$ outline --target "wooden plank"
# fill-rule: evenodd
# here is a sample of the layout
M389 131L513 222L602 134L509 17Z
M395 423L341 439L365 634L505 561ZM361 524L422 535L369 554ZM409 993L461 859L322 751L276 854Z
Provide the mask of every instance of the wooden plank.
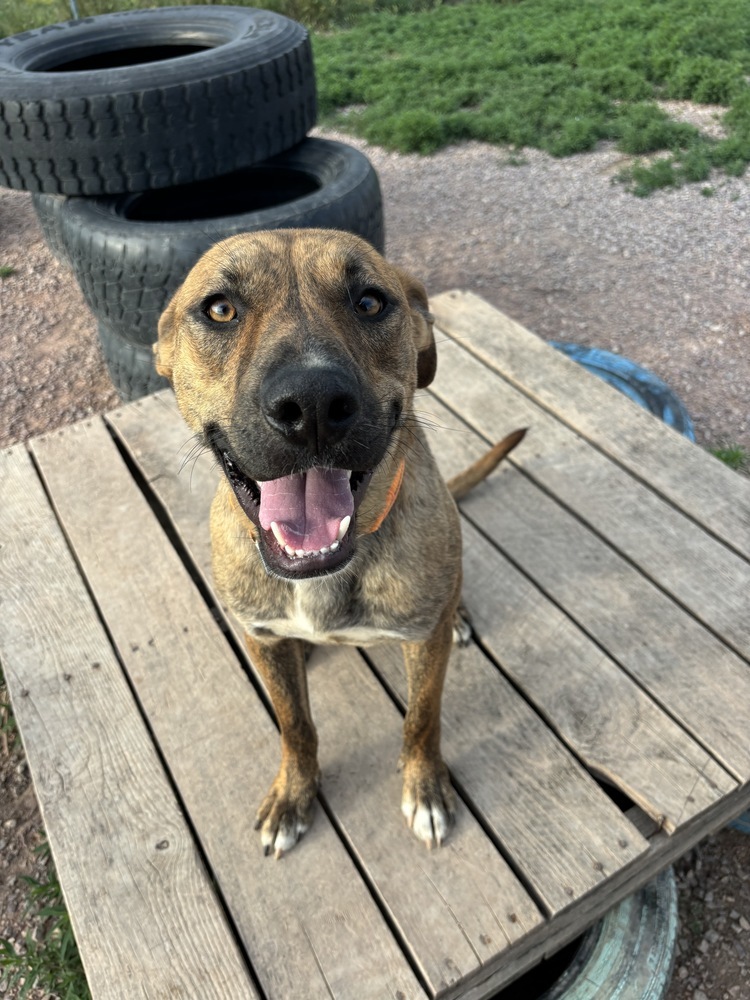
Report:
M507 427L530 426L523 444L507 459L578 515L666 591L743 656L750 659L750 564L631 475L503 380L461 346L450 341L442 345L441 365L431 391L487 440L497 440L507 432Z
M302 850L293 852L280 863L264 857L253 824L255 810L278 766L277 732L211 615L127 470L102 423L87 421L33 442L33 448L51 495L177 785L266 996L281 998L423 997L422 990L325 815L320 812Z
M532 931L504 956L499 967L489 962L468 981L446 991L446 998L455 997L477 1000L492 996L504 985L571 940L618 901L637 889L666 865L673 862L705 835L723 825L750 805L750 785L745 785L678 829L675 835L652 841L647 854L640 856L637 863L622 868L616 877L602 880L594 890L554 917L539 931ZM171 392L131 404L112 414L110 419L152 480L166 506L178 516L181 526L193 519L198 526L204 522L217 474L210 461L201 460L177 475L182 458L191 448L190 434L177 414ZM454 432L449 426L445 439L452 439L455 434L468 453L453 456L454 466L443 467L445 476L459 471L467 457L475 457L485 449L474 443L474 438L458 425ZM417 400L417 407L425 422L444 424L442 416L427 412L433 403L422 394ZM542 838L550 822L549 815L542 814L535 833ZM394 674L401 676L397 653L394 659ZM494 724L503 716L504 706L500 703ZM519 425L515 413L506 430ZM533 750L535 744L527 739L529 749ZM522 721L518 738L523 740ZM205 498L202 509L201 492ZM506 780L502 771L499 779ZM476 447L474 455L468 455Z
M402 778L395 770L400 750L402 717L361 659L342 647L316 650L310 665L311 698L319 731L323 794L343 832L399 928L402 938L410 943L429 985L438 993L459 982L502 954L542 922L540 913L496 849L465 807L458 808L455 827L441 851L425 851L413 838L398 814Z
M465 348L500 372L503 377L598 446L696 520L708 526L731 547L750 559L750 484L727 467L625 397L472 293L452 291L436 296L430 303L440 329L462 343Z
M55 861L92 994L99 998L121 998L141 994L200 998L257 997L238 949L146 729L27 454L19 447L0 453L0 594L0 654Z
M556 914L642 855L647 844L509 683L473 645L465 649L454 650L446 681L442 718L443 750L461 791L481 813L489 828L552 914ZM404 705L407 690L398 648L379 646L367 651L374 665Z
M646 845L592 780L552 736L538 717L480 653L466 653L468 667L453 678L457 686L454 743L452 752L445 748L452 771L454 759L470 758L473 781L468 773L460 781L487 816L492 814L493 832L509 851L549 912L563 909L613 871L633 861ZM175 409L169 421L164 402L121 409L110 418L169 509L187 545L207 572L209 556L205 520L208 498L198 494L211 483L211 475L196 462L189 496L178 484L178 443L186 431ZM400 652L389 653L382 647L370 651L380 671L390 670L389 683L404 683ZM472 699L482 705L476 726L467 726L464 720L473 718ZM159 405L159 435L153 435L151 415ZM512 745L516 764L508 773L508 747ZM549 827L565 831L550 843ZM184 512L188 501L194 510ZM444 729L446 741L452 736Z
M750 747L746 735L750 729L750 670L747 664L596 537L511 468L503 483L501 504L485 490L466 500L465 513L589 634L741 782L750 779ZM476 585L486 551L466 554L467 597L477 616L478 627L495 630L498 657L504 650L496 604ZM606 705L613 706L614 691L598 688L604 721L607 717ZM506 585L496 591L502 602ZM659 756L652 758L652 767L659 767ZM705 773L713 781L717 775Z
M741 781L750 779L750 746L744 736L750 727L750 672L747 665L601 540L509 463L461 503L466 516L647 690ZM542 642L546 630L538 619L539 597L531 595L523 609L518 603L530 586L515 569L479 541L475 532L465 528L465 597L482 638L512 677L549 720L564 710L568 716L566 726L554 725L570 741L576 705L588 701L591 721L597 718L605 728L598 734L599 747L570 743L594 771L605 775L612 765L624 769L619 777L610 771L610 778L654 817L664 815L667 828L709 804L702 794L696 798L690 790L695 779L709 796L715 779L720 789L727 777L703 771L704 753L642 695L637 695L619 670L593 646L562 661L556 657L553 671L545 673L542 663L526 658L522 641L513 660L510 655L520 641L514 630L525 627ZM459 432L460 422L435 399L421 403L429 418L428 439L450 475L485 446ZM623 715L620 739L614 742L612 710L631 706L630 724ZM659 786L676 781L666 801L659 792ZM516 607L518 624L498 609ZM601 770L602 754L615 754L606 770ZM639 751L632 726L646 739ZM684 814L679 800L695 799ZM657 732L664 738L661 746L650 745ZM565 623L558 634L571 634L571 624ZM593 734L579 734L587 745ZM569 652L581 644L573 638ZM471 455L462 455L471 442ZM598 691L599 709L592 700ZM448 434L439 428L456 428Z
M464 525L465 598L482 641L525 694L592 772L619 788L670 833L737 787L738 782L678 725L556 606L541 597L537 589L470 526ZM673 675L680 673L677 661Z

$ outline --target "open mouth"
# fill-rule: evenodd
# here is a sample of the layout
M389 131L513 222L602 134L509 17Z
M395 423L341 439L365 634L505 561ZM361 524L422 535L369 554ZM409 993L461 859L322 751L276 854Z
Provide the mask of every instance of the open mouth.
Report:
M259 548L267 571L287 579L303 579L327 574L343 568L354 554L356 513L373 472L313 467L304 472L265 481L256 481L245 475L226 448L213 445L226 476L242 509L259 531Z

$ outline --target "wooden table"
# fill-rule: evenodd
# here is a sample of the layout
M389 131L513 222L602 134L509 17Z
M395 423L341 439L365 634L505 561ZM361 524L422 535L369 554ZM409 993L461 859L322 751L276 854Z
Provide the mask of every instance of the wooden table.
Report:
M401 823L396 762L405 689L398 648L320 649L310 662L311 694L321 743L322 789L315 824L299 847L278 862L263 856L252 818L277 765L277 734L257 679L211 589L206 521L217 470L196 449L167 392L0 453L0 654L60 876L94 997L280 998L486 997L566 942L750 802L750 483L479 299L457 291L435 298L441 356L437 381L417 406L447 477L513 428L529 426L528 436L506 464L464 502L465 594L479 641L454 654L444 700L444 749L460 798L457 826L443 850L428 853Z

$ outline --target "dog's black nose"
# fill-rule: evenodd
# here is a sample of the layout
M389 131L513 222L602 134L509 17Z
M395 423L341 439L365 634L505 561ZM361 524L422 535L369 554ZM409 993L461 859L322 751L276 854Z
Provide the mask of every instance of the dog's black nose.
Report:
M266 378L261 389L260 400L266 422L292 442L305 447L315 455L327 446L341 441L353 424L360 409L360 397L358 384L352 376L341 368L315 368L296 366L284 366Z

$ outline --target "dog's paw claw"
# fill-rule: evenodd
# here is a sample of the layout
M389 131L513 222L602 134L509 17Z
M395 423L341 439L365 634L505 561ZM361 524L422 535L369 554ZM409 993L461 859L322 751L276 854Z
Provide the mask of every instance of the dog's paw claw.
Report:
M454 796L447 773L443 765L444 772L436 776L423 776L415 780L405 781L402 802L402 812L410 829L430 849L442 846L454 821Z
M274 787L264 801L256 817L255 828L261 831L261 842L265 857L273 854L276 859L280 859L287 852L293 848L301 837L311 826L314 798L317 786L315 783L306 794L298 799L293 799Z
M461 606L456 612L453 622L452 641L457 647L462 648L468 646L471 642L473 633L470 619L465 609Z

